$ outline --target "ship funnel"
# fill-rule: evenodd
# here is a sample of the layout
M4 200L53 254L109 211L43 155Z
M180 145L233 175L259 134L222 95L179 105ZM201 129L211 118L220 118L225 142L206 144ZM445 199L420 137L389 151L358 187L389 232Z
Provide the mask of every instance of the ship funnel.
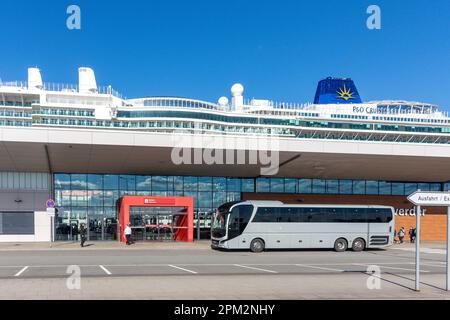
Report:
M37 68L28 68L28 88L31 89L35 89L42 90L43 88L43 83L40 70Z
M86 94L92 93L96 93L98 92L94 71L90 68L82 67L80 68L79 69L79 93Z
M314 101L314 104L342 104L363 103L357 89L353 80L349 78L338 78L328 77L318 83L317 89Z

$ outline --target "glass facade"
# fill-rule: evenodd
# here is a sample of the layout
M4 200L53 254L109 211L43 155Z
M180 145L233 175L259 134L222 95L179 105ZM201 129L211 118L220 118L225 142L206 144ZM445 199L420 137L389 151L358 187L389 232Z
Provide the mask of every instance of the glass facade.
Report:
M300 194L371 195L408 195L418 189L425 191L438 191L450 189L450 184L432 183L407 183L383 181L361 180L312 179L276 178L239 178L217 177L170 176L114 175L106 174L54 174L54 196L58 207L57 232L57 240L64 240L76 239L78 225L83 223L89 226L89 234L90 240L116 240L117 220L116 203L119 198L125 195L156 196L190 196L194 198L195 215L194 228L199 225L202 237L207 237L209 233L211 213L223 203L242 200L242 193L277 193Z

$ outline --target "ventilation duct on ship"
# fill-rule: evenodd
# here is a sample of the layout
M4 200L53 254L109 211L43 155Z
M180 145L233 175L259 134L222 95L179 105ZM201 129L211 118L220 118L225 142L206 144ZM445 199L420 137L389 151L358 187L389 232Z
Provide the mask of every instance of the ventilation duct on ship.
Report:
M244 104L244 96L243 98L244 89L243 85L242 85L238 83L232 86L231 91L233 97L232 100L232 104L235 109L238 110L242 109L242 108Z
M95 76L94 71L90 68L82 67L80 68L79 69L79 93L83 94L96 93L98 92Z
M222 97L220 98L219 98L218 102L219 106L224 107L228 106L229 102L228 98L226 97Z
M28 87L31 91L33 89L42 90L43 88L43 83L40 70L37 68L28 68Z

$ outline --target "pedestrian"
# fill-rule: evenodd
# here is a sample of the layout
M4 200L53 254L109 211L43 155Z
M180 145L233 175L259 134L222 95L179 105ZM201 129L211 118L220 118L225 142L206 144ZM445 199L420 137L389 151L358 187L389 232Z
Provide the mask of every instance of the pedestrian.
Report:
M410 227L409 231L410 243L414 243L414 228L412 227Z
M417 235L417 230L415 227L413 230L413 239L414 243L415 243Z
M81 247L84 247L84 243L86 242L87 229L86 229L84 224L81 224L79 231L80 237L81 238L81 242L80 243Z
M78 241L79 230L78 225L79 224L72 224L72 240L74 241Z
M394 233L393 242L396 243L397 243L397 238L396 240L397 235L397 231L394 227Z
M405 233L405 228L403 227L402 226L398 233L398 237L401 244L403 243L403 240L405 236L406 232Z
M126 245L130 245L131 243L131 237L132 233L131 224L129 223L125 229L124 232L126 239Z

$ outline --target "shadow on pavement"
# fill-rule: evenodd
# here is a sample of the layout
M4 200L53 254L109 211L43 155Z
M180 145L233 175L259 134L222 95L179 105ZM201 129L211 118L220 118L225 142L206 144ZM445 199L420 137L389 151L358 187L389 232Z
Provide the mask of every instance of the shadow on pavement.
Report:
M392 276L400 278L414 282L415 280L416 279L405 276L400 275L391 273L390 272L386 272L386 274L388 274ZM420 284L422 284L426 286L434 288L442 291L447 292L445 289L431 284L426 283L421 281ZM416 291L412 288L409 288L414 291ZM384 278L383 280L385 280Z

